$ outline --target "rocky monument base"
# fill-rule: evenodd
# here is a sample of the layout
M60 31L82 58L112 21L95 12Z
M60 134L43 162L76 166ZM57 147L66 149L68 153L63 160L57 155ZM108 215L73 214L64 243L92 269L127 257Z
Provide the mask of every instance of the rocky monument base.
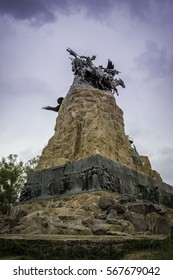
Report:
M45 239L49 235L65 236L64 238L68 240L67 236L105 236L115 236L128 237L132 238L139 235L150 237L154 235L159 235L170 236L173 228L172 217L173 219L173 209L147 201L137 199L107 191L98 190L72 195L66 195L47 199L31 201L16 204L13 208L9 216L1 217L0 228L1 235L18 234L20 235L25 234L31 236L45 235Z

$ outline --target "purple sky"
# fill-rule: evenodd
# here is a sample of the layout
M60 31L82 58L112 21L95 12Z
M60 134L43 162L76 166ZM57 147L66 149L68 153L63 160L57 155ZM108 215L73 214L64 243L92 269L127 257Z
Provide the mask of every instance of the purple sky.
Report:
M173 21L173 0L167 0L72 0L0 0L0 111L1 117L0 128L1 132L0 143L0 157L15 153L19 155L24 161L40 154L42 150L54 132L56 113L42 110L42 106L50 105L55 106L57 97L65 96L72 82L73 76L69 56L65 49L69 47L81 55L98 55L95 64L105 66L109 57L121 73L119 77L123 79L126 85L125 89L119 88L120 95L116 97L117 103L124 111L125 129L126 133L132 137L139 153L148 156L154 169L160 173L164 181L173 185L173 134L172 125L173 115L172 111L173 67L172 35Z

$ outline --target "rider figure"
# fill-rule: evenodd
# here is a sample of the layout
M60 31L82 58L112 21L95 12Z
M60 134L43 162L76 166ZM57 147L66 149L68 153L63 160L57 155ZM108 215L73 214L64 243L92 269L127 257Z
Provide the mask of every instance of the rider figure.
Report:
M86 63L86 65L92 68L95 67L92 61L96 59L96 55L91 56L93 57L85 56L80 56L80 58L84 58L85 59L84 63Z

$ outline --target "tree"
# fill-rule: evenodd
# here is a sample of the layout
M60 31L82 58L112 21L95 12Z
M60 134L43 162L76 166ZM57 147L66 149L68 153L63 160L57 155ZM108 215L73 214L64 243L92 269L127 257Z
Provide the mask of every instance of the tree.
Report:
M27 160L29 161L25 163L25 171L27 175L34 172L35 171L35 167L37 166L39 160L39 156L37 156L31 159L32 160Z
M11 208L14 203L18 200L20 193L20 192L26 181L27 175L28 173L33 172L36 165L38 161L39 157L36 157L30 160L26 163L25 163L21 160L19 160L17 155L15 154L11 154L6 158L2 157L1 161L0 162L0 213L5 214L9 214Z

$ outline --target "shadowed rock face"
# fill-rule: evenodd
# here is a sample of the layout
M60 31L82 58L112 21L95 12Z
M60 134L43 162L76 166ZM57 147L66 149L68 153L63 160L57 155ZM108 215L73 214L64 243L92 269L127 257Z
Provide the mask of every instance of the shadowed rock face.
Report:
M66 164L51 168L42 170L28 175L28 179L26 184L21 193L20 201L32 200L49 198L54 196L69 195L99 190L104 190L131 197L149 201L155 203L164 205L173 209L172 200L173 202L173 188L166 184L150 177L141 172L136 171L116 161L104 157L98 154L99 155L93 155L89 157L73 161ZM141 206L136 206L131 210L135 212ZM120 211L117 207L116 211ZM142 208L141 211L145 211Z
M70 91L63 101L56 122L54 136L49 140L48 145L44 148L37 167L36 171L70 162L71 161L89 157L89 156L99 154L105 157L119 162L133 169L144 173L160 181L161 181L159 174L151 169L151 166L148 158L144 156L139 157L139 161L134 161L133 150L124 129L123 111L116 105L116 101L112 93L105 91L96 89L84 88L78 88Z

